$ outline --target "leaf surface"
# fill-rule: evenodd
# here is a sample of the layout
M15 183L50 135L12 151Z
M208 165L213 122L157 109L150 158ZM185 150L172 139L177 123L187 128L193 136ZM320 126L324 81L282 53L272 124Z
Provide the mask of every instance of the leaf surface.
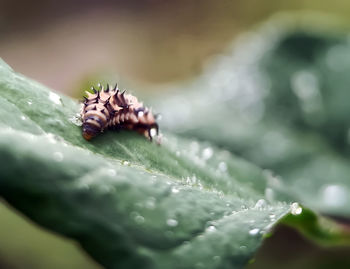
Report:
M245 158L265 169L270 169L281 176L283 194L318 213L338 218L350 219L350 145L349 141L350 117L349 97L350 71L349 44L347 34L321 33L304 30L286 29L279 20L274 20L233 47L231 52L213 61L201 76L188 83L172 86L172 92L159 97L156 108L163 113L163 125L166 129L183 136L211 142Z
M180 138L169 133L164 134L163 144L159 146L132 132L106 132L89 143L81 137L81 127L77 126L75 117L79 110L79 104L74 100L57 94L38 83L16 73L2 61L0 63L0 195L16 208L41 225L60 234L77 240L90 255L107 268L241 268L247 263L262 242L264 236L278 220L290 211L290 200L276 196L270 185L275 184L277 179L253 165L207 143Z

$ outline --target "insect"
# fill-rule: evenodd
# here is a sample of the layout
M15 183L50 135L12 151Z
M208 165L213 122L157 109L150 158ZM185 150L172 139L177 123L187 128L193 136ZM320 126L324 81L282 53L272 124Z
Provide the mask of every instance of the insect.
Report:
M105 88L99 83L99 91L92 87L93 93L86 91L87 97L84 96L84 101L81 112L82 124L82 135L88 141L100 133L107 129L114 129L119 130L121 129L134 130L143 135L151 141L154 136L159 134L159 128L154 115L151 110L143 106L143 103L138 101L136 97L130 94L125 94L125 91L121 92L119 91L117 83L115 87L110 89L109 85Z

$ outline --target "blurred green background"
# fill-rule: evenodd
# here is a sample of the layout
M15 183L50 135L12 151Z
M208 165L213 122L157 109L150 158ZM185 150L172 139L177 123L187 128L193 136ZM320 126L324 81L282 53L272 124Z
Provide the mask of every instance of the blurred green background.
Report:
M256 25L269 18L282 12L298 12L293 15L296 24L308 17L312 20L319 13L327 14L330 18L316 21L315 27L333 26L348 27L350 8L350 3L344 0L334 0L331 5L325 1L309 0L284 1L270 0L262 2L257 0L247 1L210 0L192 1L143 0L127 1L52 1L10 1L2 0L0 4L0 47L1 55L14 69L55 89L69 94L76 89L85 78L98 74L116 74L125 79L147 83L167 82L186 79L200 73L208 58L224 51L228 44L242 32L253 30Z
M314 0L281 2L276 0L263 1L168 1L156 0L114 1L17 1L3 0L0 4L0 56L17 71L71 96L79 97L84 87L99 78L107 78L127 84L137 85L138 90L149 89L156 91L166 91L171 83L179 83L199 75L212 59L227 51L233 42L240 40L242 34L254 31L259 25L272 17L281 17L295 27L309 31L333 33L346 33L350 28L350 2L343 0L335 0L331 2ZM3 201L0 205L0 268L100 268L88 257L72 242L43 230L10 208ZM350 259L346 257L350 248L323 248L309 242L294 230L281 225L272 237L267 240L250 268L301 268L329 268L330 264L336 268L345 268L350 266ZM271 72L278 70L284 65L277 62L275 68ZM279 99L278 90L274 97Z

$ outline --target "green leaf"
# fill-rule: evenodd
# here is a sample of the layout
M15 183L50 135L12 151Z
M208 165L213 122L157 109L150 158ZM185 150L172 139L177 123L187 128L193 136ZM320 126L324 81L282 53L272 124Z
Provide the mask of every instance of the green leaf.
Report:
M296 229L307 238L312 240L322 246L350 246L350 233L347 226L341 223L339 224L327 218L317 215L311 211L303 207L303 214L290 214L283 218L281 222Z
M76 101L53 92L41 85L14 72L2 61L0 68L0 195L13 206L44 227L78 241L91 256L107 268L241 268L247 263L262 242L264 236L278 220L290 211L290 201L274 195L271 184L279 183L278 179L228 152L198 141L184 139L165 132L162 145L157 145L132 132L106 132L90 142L84 140L74 118L79 110L79 105Z
M284 28L279 21L274 20L259 31L247 37L229 53L212 62L201 77L185 84L173 86L173 93L160 96L155 107L164 114L163 125L166 129L181 135L211 142L245 158L264 168L272 170L282 177L281 189L293 200L297 201L314 211L331 217L350 218L350 168L349 164L350 150L349 136L350 124L349 88L350 80L350 64L348 34L330 34Z

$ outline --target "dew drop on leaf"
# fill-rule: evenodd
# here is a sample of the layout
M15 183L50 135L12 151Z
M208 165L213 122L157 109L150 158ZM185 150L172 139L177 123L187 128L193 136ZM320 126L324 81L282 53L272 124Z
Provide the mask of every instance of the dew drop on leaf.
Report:
M249 232L250 235L257 235L258 234L260 230L257 228L253 228L255 229L251 229Z
M171 227L176 227L178 225L178 221L174 219L168 219L167 221L167 225Z
M205 230L208 232L215 232L216 231L216 227L212 225L210 226Z
M221 257L219 256L214 256L213 259L214 262L220 262L221 261Z
M145 218L143 216L139 215L137 215L134 219L136 223L141 224L145 222Z
M69 119L70 122L77 126L82 126L82 122L80 114L77 114L75 115L70 118Z
M49 99L54 103L57 105L61 105L62 103L61 104L61 99L59 95L55 93L51 92L49 94Z
M64 161L63 160L64 157L62 152L54 152L53 155L54 160L58 162Z
M218 166L219 171L224 172L228 171L227 170L227 164L224 162L220 162Z
M174 187L172 189L172 193L179 193L179 189L178 189Z
M295 203L292 203L291 208L291 214L296 215L300 215L302 212L302 208L297 202L293 202Z
M256 203L254 207L256 209L262 209L266 207L267 205L266 201L263 199L259 199Z
M210 159L213 155L213 149L209 147L208 147L204 149L202 153L202 157L205 161L206 160Z
M108 169L107 173L108 171L108 175L113 176L117 175L116 174L116 171L113 169Z

